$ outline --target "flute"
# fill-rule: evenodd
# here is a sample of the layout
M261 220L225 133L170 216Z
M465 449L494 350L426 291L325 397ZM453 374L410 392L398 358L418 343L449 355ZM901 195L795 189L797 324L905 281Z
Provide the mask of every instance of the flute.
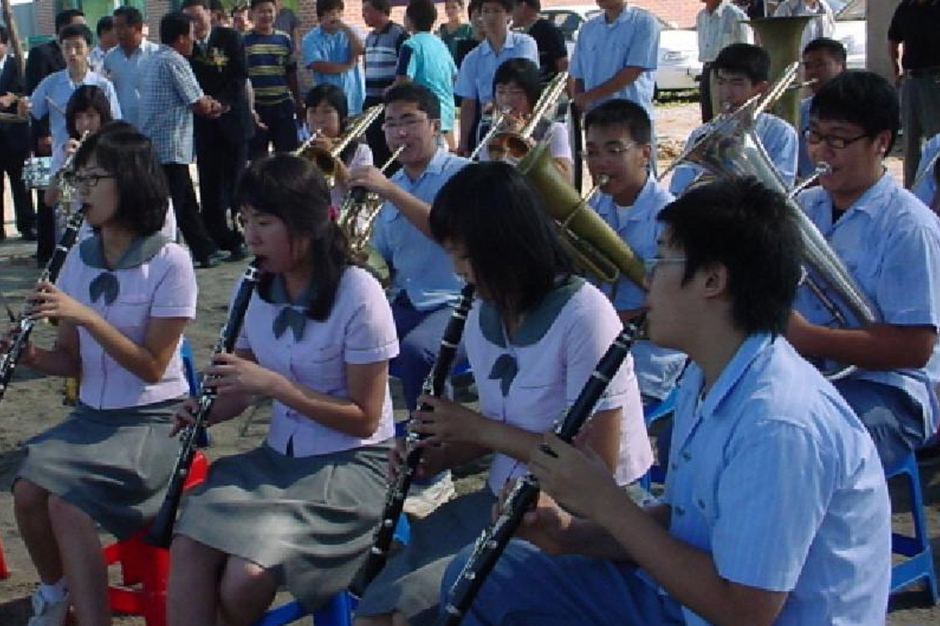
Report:
M395 526L401 514L413 479L422 455L422 448L412 445L421 438L417 434L409 433L406 442L409 446L406 458L387 494L381 520L376 532L373 546L357 580L357 588L364 589L380 572L386 563L393 538ZM431 372L424 382L424 393L439 398L443 393L446 381L451 369L473 299L474 286L469 284L462 289L460 298L449 320L442 337L438 355ZM422 404L419 408L423 411L433 410L428 404Z
M207 384L212 377L204 373L198 400L198 406L192 423L184 429L180 436L180 449L164 500L145 537L145 542L151 545L165 548L169 546L172 540L177 511L180 503L185 482L191 468L199 440L199 434L206 427L207 419L218 396L217 389ZM259 279L259 260L255 259L245 270L228 318L220 331L220 335L213 350L213 358L219 354L232 352L241 329L248 306Z
M534 504L540 492L537 480L530 472L515 485L506 500L496 521L483 531L476 541L470 557L450 590L444 612L437 622L438 626L458 626L471 605L487 576L493 568L520 524L524 515ZM628 354L644 323L645 315L641 314L626 323L622 331L605 353L555 432L560 439L570 443L593 412L595 406Z

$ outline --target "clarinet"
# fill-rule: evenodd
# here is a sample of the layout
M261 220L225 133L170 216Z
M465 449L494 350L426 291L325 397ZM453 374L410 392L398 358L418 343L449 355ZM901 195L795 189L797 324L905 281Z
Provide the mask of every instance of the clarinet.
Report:
M406 440L409 445L406 458L387 494L380 524L377 528L373 545L357 581L357 588L364 590L385 566L397 522L401 514L415 473L421 459L423 448L412 445L422 437L414 433L409 433ZM443 394L446 381L451 369L473 299L474 286L468 284L462 289L460 298L449 320L442 337L438 354L431 372L425 380L423 390L425 394L439 397ZM418 408L423 411L430 411L433 407L423 404Z
M538 480L529 472L524 478L518 481L508 496L497 519L481 533L467 562L449 592L449 597L444 612L437 622L437 626L458 626L471 605L487 576L493 568L520 524L524 515L535 503L539 493ZM643 325L645 315L641 314L626 323L622 331L602 357L572 406L568 409L562 422L555 430L556 435L564 441L570 443L591 414L598 401L626 357Z
M185 482L191 468L200 437L218 394L215 388L207 384L213 378L205 373L202 378L198 406L192 423L183 430L180 436L180 448L165 498L144 539L147 544L167 549L172 540L175 521ZM255 259L245 270L228 318L220 331L220 335L213 349L213 360L216 355L232 352L241 329L247 308L259 278L259 260Z
M0 399L1 401L11 380L17 364L23 352L28 344L29 338L36 322L30 317L31 307L27 306L16 322L11 347L0 360ZM55 282L70 250L74 244L81 226L84 219L84 209L78 209L69 217L62 235L57 243L53 254L38 278L37 284L44 282Z

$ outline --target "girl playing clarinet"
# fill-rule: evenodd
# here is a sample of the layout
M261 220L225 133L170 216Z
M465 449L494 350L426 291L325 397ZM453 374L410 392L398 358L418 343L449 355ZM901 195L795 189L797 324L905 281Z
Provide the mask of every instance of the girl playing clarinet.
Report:
M184 501L171 550L172 564L169 585L169 623L173 626L222 623L233 626L252 624L271 602L280 583L312 610L348 586L371 545L373 531L381 513L390 440L395 434L387 374L389 360L399 352L394 322L381 286L364 270L352 265L347 240L328 214L329 194L324 180L314 166L300 157L282 154L254 162L241 179L236 196L245 225L246 240L263 273L247 311L235 353L219 355L208 371L219 393L208 423L232 418L246 409L253 394L264 394L274 399L270 430L263 446L213 462L207 480ZM182 424L191 420L192 401L177 414Z
M391 560L365 591L358 607L357 624L426 624L436 617L441 578L448 561L489 523L492 504L508 479L525 473L526 464L543 435L571 404L622 327L615 312L601 291L573 274L572 263L539 202L538 192L505 162L468 165L445 184L435 199L429 218L431 232L450 254L457 273L476 288L478 300L466 322L464 341L479 391L480 412L443 399L421 397L433 410L415 412L413 430L423 436L424 452L417 476L429 476L495 451L486 487L448 502L412 525L409 544ZM621 485L638 480L652 462L632 360L627 359L598 405L587 434L588 442L603 458Z
M70 250L57 283L40 282L33 296L32 317L58 319L58 339L51 350L30 346L22 353L21 363L47 375L81 377L80 402L66 421L27 441L27 455L12 486L17 524L42 583L32 599L35 615L30 626L61 626L71 603L81 626L108 626L111 622L107 591L107 577L96 524L121 539L130 536L158 511L174 462L177 448L170 437L174 409L187 391L179 350L184 325L195 316L196 284L188 252L159 234L167 208L168 190L150 141L136 132L116 132L88 138L77 155L77 184L86 218L98 233Z

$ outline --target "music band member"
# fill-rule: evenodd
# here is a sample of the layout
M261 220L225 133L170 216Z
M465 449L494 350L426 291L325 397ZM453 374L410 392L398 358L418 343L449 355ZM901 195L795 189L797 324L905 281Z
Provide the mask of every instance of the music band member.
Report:
M935 271L940 261L940 230L935 216L913 195L899 186L885 170L884 161L896 138L900 122L897 92L886 80L871 72L847 71L832 79L813 98L810 127L806 134L813 163L827 162L832 172L819 178L820 187L800 193L797 201L838 254L861 289L874 306L879 322L862 326L850 316L849 327L839 328L829 310L804 286L798 294L787 337L804 357L823 360L828 368L834 363L858 366L855 373L833 383L869 429L884 464L889 467L936 432L939 418L935 388L940 377L940 359L937 352L937 330L940 325L940 285ZM829 294L846 311L836 294Z
M643 107L629 100L616 99L607 101L588 112L584 120L586 136L586 162L594 180L606 175L607 181L590 200L590 205L642 260L655 256L657 242L663 228L657 217L662 208L675 198L650 173L650 157L652 150L652 125ZM648 341L636 341L631 351L640 391L646 404L664 399L672 390L686 360L682 354L656 346ZM625 322L640 313L645 299L645 290L624 276L614 285L604 284L601 288L611 300L621 320Z
M184 502L171 549L172 565L168 589L169 625L176 626L222 622L234 626L254 624L272 600L281 583L311 611L348 586L369 548L382 508L389 441L395 435L387 363L399 351L392 317L380 284L366 271L353 265L347 239L329 214L329 195L325 181L311 163L292 155L277 155L254 162L245 172L236 195L251 252L261 260L262 279L250 302L234 354L218 354L208 372L220 394L208 418L210 424L236 417L249 406L253 394L263 394L274 399L272 420L265 443L251 451L214 461L204 484L194 489ZM190 401L176 415L182 424L189 420L197 403Z
M437 612L438 590L444 569L453 555L476 536L488 523L492 504L508 479L524 473L544 433L575 399L622 325L602 292L572 273L573 264L534 190L512 166L502 163L473 164L455 174L438 193L430 214L431 233L449 252L455 271L476 288L478 300L466 322L464 341L479 391L479 412L445 399L421 396L434 410L415 412L413 429L426 437L419 475L426 475L496 452L484 487L447 503L412 525L409 545L392 558L362 596L357 611L356 625L432 623ZM645 473L652 460L632 365L629 357L613 378L592 419L585 439L604 462L605 471L625 486Z
M721 112L728 114L735 112L750 99L766 91L769 85L770 55L762 48L751 44L737 43L723 48L716 58L713 67ZM764 111L755 120L754 131L785 184L789 187L794 184L798 158L798 138L795 129L784 120ZM675 168L669 189L672 194L678 196L691 184L702 170L697 166L685 164ZM685 148L692 145L712 127L706 124L696 128L690 135Z
M129 537L158 512L172 470L177 446L170 437L173 411L188 389L179 350L184 325L195 316L197 288L188 252L159 234L167 207L167 186L150 142L137 132L116 132L91 136L76 156L78 185L88 221L98 234L71 249L56 285L40 282L35 293L34 317L59 319L57 341L52 349L26 348L21 363L45 375L81 377L80 402L66 421L27 441L27 455L12 487L17 524L42 582L33 599L34 623L52 626L63 624L70 603L81 625L108 626L112 623L107 593L108 580L98 536L98 525L121 540Z
M529 462L543 492L537 507L525 516L521 539L513 540L487 579L462 624L557 626L578 623L592 626L744 624L883 624L890 577L890 519L888 495L877 454L862 424L839 394L783 337L800 274L801 235L784 199L751 179L728 178L696 187L662 210L658 218L666 225L655 256L649 260L648 328L652 342L688 354L693 363L679 382L669 477L661 502L641 509L619 490L606 465L584 446L573 447L548 434ZM444 588L454 579L466 558L466 550L448 568Z
M813 96L821 89L824 84L840 73L846 70L846 63L847 55L845 47L841 42L831 39L821 37L810 41L803 50L802 57L805 81L813 81L808 87L811 94L800 101L798 125L799 137L798 177L804 180L814 174L815 170L809 155L805 134L810 122L810 108Z

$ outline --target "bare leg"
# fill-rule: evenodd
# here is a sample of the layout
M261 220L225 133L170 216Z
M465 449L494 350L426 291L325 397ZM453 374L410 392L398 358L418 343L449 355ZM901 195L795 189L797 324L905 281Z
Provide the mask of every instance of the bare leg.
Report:
M190 626L196 624L215 624L218 616L220 576L227 554L185 536L179 535L174 538L170 549L171 563L168 584L168 626Z
M239 557L229 556L225 566L220 587L220 603L223 622L228 626L249 626L259 619L273 600L277 590L277 581L259 565Z
M93 520L84 512L54 495L50 495L48 507L54 533L61 550L61 560L69 590L70 598L78 623L84 626L111 626L111 614L107 594L107 573L101 546Z
M48 501L49 493L37 485L25 479L18 479L14 486L14 509L18 528L42 583L54 584L62 578L63 570L59 549L49 517Z

